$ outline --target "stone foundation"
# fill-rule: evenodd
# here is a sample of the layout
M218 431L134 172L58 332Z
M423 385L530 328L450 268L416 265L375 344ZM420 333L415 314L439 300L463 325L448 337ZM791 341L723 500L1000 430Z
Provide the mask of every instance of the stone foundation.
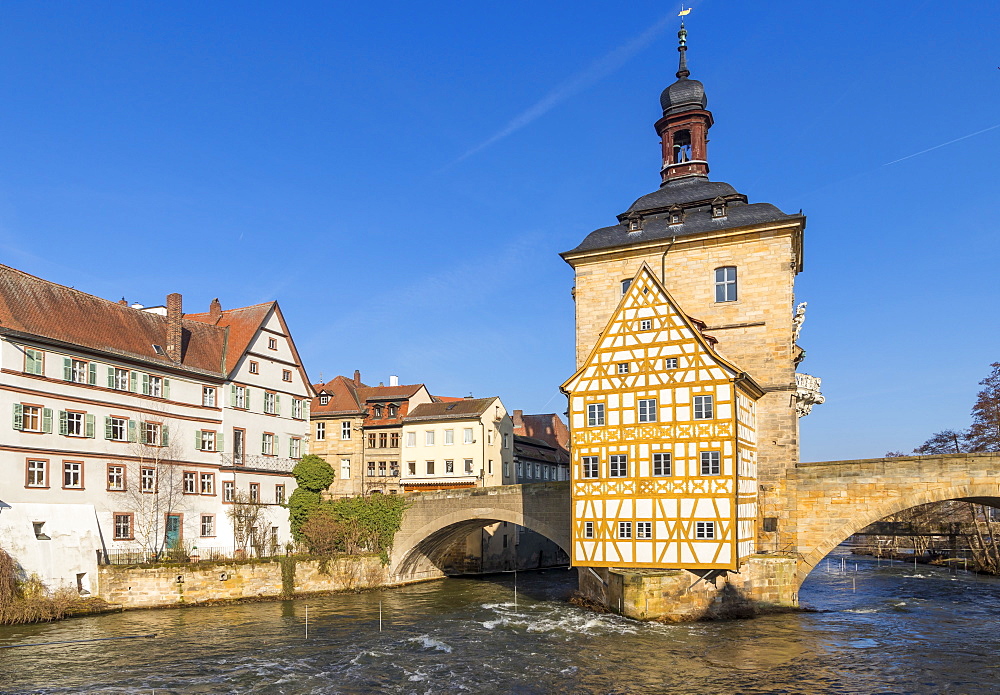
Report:
M739 572L707 571L696 573L685 570L578 568L580 592L587 600L604 606L609 610L634 619L678 622L708 619L750 617L764 611L797 607L796 558L770 555L752 557Z
M276 598L288 594L291 588L291 594L359 589L389 584L388 570L376 555L327 560L295 559L293 572L284 578L280 561L212 562L152 567L132 566L100 566L98 574L98 587L96 595L108 602L127 608L145 608L198 603L213 600L233 600L264 597Z

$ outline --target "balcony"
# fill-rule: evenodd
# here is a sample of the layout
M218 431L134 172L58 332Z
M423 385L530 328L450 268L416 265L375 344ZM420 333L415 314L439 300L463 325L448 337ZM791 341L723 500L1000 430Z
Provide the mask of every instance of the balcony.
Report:
M299 459L271 456L248 454L238 455L222 454L221 461L223 470L228 468L267 471L271 471L290 474Z

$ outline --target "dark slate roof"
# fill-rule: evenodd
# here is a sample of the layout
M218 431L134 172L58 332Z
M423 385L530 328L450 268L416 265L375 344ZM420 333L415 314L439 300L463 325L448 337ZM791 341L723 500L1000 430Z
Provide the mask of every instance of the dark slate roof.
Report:
M472 399L466 398L459 401L445 402L440 402L421 404L414 408L404 420L406 421L452 419L464 419L481 416L498 397L490 397L488 398Z
M661 92L660 102L664 115L692 109L705 109L707 105L707 97L702 83L697 80L693 80L685 78L679 79Z
M625 246L651 241L798 218L802 215L787 215L770 203L748 203L745 195L739 193L731 185L721 182L713 182L701 176L670 180L658 190L639 198L619 218L620 224L594 230L575 248L562 254L563 257L578 252ZM726 203L726 216L712 217L712 201L721 197ZM678 205L683 211L682 223L669 225L669 210ZM629 231L628 217L641 216L641 230Z

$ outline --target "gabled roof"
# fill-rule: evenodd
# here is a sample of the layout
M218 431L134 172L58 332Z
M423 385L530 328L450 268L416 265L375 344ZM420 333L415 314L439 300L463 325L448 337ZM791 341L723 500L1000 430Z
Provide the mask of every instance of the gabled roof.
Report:
M313 389L319 392L324 392L331 397L326 405L321 404L318 396L313 398L310 410L311 415L353 414L358 415L364 413L365 408L357 392L360 387L353 380L343 376L338 376L324 384L316 384Z
M712 359L720 366L732 374L732 379L742 383L759 398L763 393L762 389L751 377L718 353L714 348L715 339L703 334L698 324L705 325L685 314L645 261L635 275L627 291L610 317L606 326L595 343L590 353L579 369L560 387L563 392L568 394L572 387L595 363L595 358L598 352L607 348L606 341L625 336L614 331L615 325L622 326L625 322L623 315L626 308L633 306L640 302L656 302L656 298L644 299L648 290L653 287L654 294L663 298L662 302L668 304L674 314L704 351Z
M358 390L358 395L362 402L381 401L402 400L407 399L415 395L425 385L421 384L414 384L412 385L361 387Z
M80 348L174 368L186 369L222 376L226 334L224 330L184 317L182 321L182 350L179 364L156 352L152 345L167 346L167 317L104 299L45 280L0 264L0 332L50 340Z
M547 463L564 464L569 462L570 458L568 451L560 447L554 446L545 441L535 438L514 434L514 455L522 459L530 459Z
M497 396L477 399L462 399L457 401L428 403L419 405L404 418L405 422L424 420L457 419L468 419L472 417L480 417L495 401L499 400Z
M256 334L278 303L273 301L247 307L223 310L220 316L214 316L210 313L185 314L184 319L212 325L219 328L228 329L224 368L228 372L234 369Z
M513 414L513 434L542 440L552 446L569 450L570 434L565 422L556 413L540 414L531 414L525 415L521 410L515 410Z

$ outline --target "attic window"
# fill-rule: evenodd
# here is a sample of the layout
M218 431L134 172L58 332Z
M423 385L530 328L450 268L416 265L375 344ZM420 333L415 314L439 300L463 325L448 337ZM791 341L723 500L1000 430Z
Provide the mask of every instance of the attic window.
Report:
M398 407L394 404L387 405L387 417L392 418L396 416Z
M712 218L718 218L725 217L727 213L725 199L719 197L712 201Z
M638 215L633 215L628 218L628 230L631 232L637 231L641 231L642 227L642 218Z
M673 225L676 224L681 224L683 220L683 212L680 207L675 205L669 211L669 224Z
M277 348L277 339L273 337L269 337L268 340L268 348L274 350L278 349Z
M165 352L161 345L156 344L152 344L153 349L156 354L161 356L165 356Z
M322 405L327 405L329 402L329 396L327 395L321 395L319 401L321 406Z

